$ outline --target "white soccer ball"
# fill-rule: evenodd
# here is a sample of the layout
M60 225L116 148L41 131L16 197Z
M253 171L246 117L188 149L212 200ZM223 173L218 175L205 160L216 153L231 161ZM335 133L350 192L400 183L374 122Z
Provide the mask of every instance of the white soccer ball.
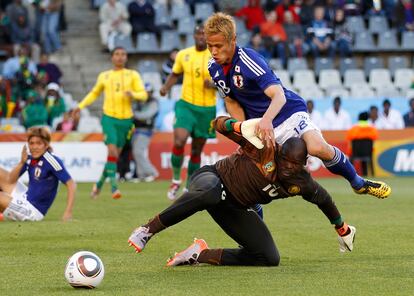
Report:
M68 261L65 268L65 277L68 282L72 287L77 288L87 288L92 289L98 286L101 282L104 276L104 266L100 258L95 254L91 252L87 251L80 251L71 256Z

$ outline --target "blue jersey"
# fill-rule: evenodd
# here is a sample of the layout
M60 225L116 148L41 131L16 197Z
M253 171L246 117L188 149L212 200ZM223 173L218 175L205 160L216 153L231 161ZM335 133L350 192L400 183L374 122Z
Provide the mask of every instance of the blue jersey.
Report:
M242 48L237 46L231 63L227 69L216 63L212 58L209 63L209 72L216 85L221 96L225 97L227 96L237 101L244 110L247 119L262 117L270 105L271 100L263 91L270 86L278 84L282 86L287 101L273 121L273 127L278 126L293 114L299 112L307 112L305 101L301 97L292 91L284 88L280 80L270 68L261 56L255 51L249 48Z
M59 181L66 184L67 181L71 179L71 177L64 166L62 161L59 158L47 151L38 159L32 159L30 156L20 172L20 176L27 170L29 177L27 196L27 200L44 215L45 215L56 197Z

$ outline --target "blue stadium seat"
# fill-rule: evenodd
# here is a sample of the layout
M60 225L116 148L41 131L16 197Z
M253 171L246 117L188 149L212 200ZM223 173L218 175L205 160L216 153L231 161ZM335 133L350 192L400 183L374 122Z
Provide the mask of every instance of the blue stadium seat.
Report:
M173 48L177 48L181 49L182 47L179 36L177 32L172 30L165 30L167 31L162 31L161 38L161 42L160 51L163 52L170 52Z
M207 19L208 17L214 13L214 8L212 3L207 3L196 3L195 6L195 19L198 21L203 21Z
M186 17L191 16L191 14L190 7L185 3L181 4L178 4L172 5L171 9L171 13L170 15L172 20L174 21L178 21L178 20Z
M306 59L302 58L289 58L288 61L287 69L290 75L293 76L293 73L298 70L304 70L309 68L307 63Z
M114 46L117 47L119 46L124 48L127 52L128 53L134 53L136 50L133 44L131 36L125 36L123 35L119 34L115 36L114 42Z
M414 50L414 32L410 32L408 31L402 33L402 38L401 49L406 50L410 50L408 51Z
M389 25L387 20L385 16L370 16L368 22L368 28L371 33L381 34L384 32L389 30Z
M333 69L334 68L333 61L332 59L323 57L318 57L320 58L316 58L315 63L314 69L316 73L317 76L319 76L321 70L329 69Z
M194 32L195 24L196 24L195 20L193 16L187 16L187 17L179 19L178 22L178 26L177 30L179 34L184 35L189 34Z
M269 66L270 66L272 70L282 70L283 68L283 66L281 60L277 58L271 58L269 62Z
M239 34L243 33L248 31L248 30L245 24L245 21L239 18L235 17L234 19L236 24L236 33Z
M340 72L342 77L343 77L346 70L351 69L358 69L357 63L355 59L356 58L342 58L340 59L339 70Z
M407 57L401 56L390 56L388 59L388 68L391 72L392 77L394 77L397 69L408 68L408 61Z
M193 46L194 46L195 42L194 39L193 34L187 34L185 38L185 48L187 48Z
M376 48L373 37L371 32L359 32L356 36L354 46L354 51L374 51L377 49Z
M376 57L366 57L364 60L364 71L366 76L368 77L370 74L371 70L380 68L384 68L384 62L382 58Z
M157 5L159 6L155 6L155 25L161 28L168 28L166 29L172 28L172 21L169 14L168 9L166 5Z
M366 30L364 21L362 16L349 16L347 17L346 18L346 23L348 28L352 33L361 32Z
M399 45L397 39L396 31L392 30L388 31L386 31L380 34L379 33L378 49L383 51L388 50L397 50L399 49Z
M156 61L154 60L140 60L137 64L137 69L140 74L147 73L159 72L158 66Z
M250 41L252 33L248 31L245 32L237 35L237 42L239 46L243 47L247 46Z
M157 36L153 33L139 33L137 36L137 47L136 52L139 53L158 53L159 51L158 43L156 37Z

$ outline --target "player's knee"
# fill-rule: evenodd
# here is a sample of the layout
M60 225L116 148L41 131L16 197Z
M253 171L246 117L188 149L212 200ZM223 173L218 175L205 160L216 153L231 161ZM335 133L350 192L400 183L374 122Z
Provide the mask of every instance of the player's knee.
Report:
M218 176L211 172L203 172L193 177L190 183L189 190L192 192L200 192L199 196L198 194L199 203L205 206L210 206L216 204L220 199L221 193L221 189L220 180Z
M277 252L273 252L266 255L265 265L268 266L278 266L280 262L280 257L278 253Z
M309 154L313 156L319 157L325 155L329 149L329 145L326 142L322 141L316 141L307 145L307 149Z

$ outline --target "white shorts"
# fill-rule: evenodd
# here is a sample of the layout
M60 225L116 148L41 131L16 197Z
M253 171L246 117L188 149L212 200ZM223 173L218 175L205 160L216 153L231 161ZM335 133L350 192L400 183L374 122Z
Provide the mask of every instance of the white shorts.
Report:
M27 187L23 183L17 182L15 187L12 193L11 192L12 199L9 205L5 210L3 214L5 220L20 221L39 221L43 219L44 215L28 201L26 197Z
M302 137L302 135L308 131L312 130L316 130L320 132L320 129L311 121L309 116L307 112L297 112L292 115L287 119L280 125L274 128L275 139L277 143L281 145L290 138L295 137Z

